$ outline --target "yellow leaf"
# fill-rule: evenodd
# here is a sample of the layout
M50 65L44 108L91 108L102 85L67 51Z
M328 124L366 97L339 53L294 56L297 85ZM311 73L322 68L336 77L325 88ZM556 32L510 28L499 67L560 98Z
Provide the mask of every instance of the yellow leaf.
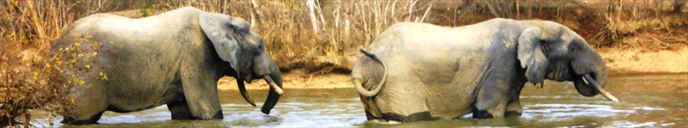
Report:
M78 39L82 38L83 36L81 34L77 33L78 34L74 34L73 36Z
M38 80L38 76L39 74L36 70L35 72L34 70L33 75L34 80Z
M102 80L109 80L107 76L104 72L100 72L99 75L100 75Z

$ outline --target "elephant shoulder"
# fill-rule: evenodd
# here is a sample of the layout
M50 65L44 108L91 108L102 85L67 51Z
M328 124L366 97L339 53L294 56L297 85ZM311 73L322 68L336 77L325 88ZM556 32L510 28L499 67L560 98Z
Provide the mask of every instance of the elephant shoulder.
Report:
M516 20L511 19L499 18L494 18L483 22L482 23L487 25L490 26L498 28L510 25L516 23Z
M157 15L152 17L165 17L160 19L167 20L170 18L187 17L191 17L197 15L202 12L205 12L201 10L193 7L184 7L176 9Z
M67 38L73 36L78 37L84 33L89 33L94 30L99 23L99 22L106 17L108 17L112 14L102 13L96 13L98 14L93 14L79 19L70 25L63 28L64 32L64 34L55 42L63 42L72 38Z
M393 24L384 31L386 32L397 31L401 31L405 29L409 28L415 25L417 25L417 23L409 22L398 22L400 23L395 23Z
M393 43L400 43L395 41L396 40L404 40L404 38L409 38L414 35L414 30L417 30L418 26L423 24L418 23L408 22L400 22L392 25L386 29L386 30L379 34L377 38L373 42L373 44L377 44L384 43L382 44Z
M440 26L426 23L408 22L399 22L401 23L396 23L392 25L387 29L385 31L386 35L399 37L402 38L406 38L418 36L419 34L423 34L429 32L436 32L447 27Z
M86 32L93 29L97 28L99 26L107 25L107 23L117 22L125 20L131 20L130 18L108 13L96 13L98 14L93 14L75 21L73 25L71 26L70 27L68 31L79 32Z
M442 26L440 26L427 23L409 22L400 22L392 25L387 29L390 30L414 30L426 28L437 28Z
M175 11L202 11L199 9L194 7L188 6L184 7L180 7L182 8L175 9Z
M512 19L502 18L494 18L486 21L487 22L509 22L514 21Z

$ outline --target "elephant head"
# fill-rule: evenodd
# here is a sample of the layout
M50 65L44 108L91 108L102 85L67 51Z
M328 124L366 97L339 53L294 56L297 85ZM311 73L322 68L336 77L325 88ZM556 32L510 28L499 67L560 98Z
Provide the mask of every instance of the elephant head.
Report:
M613 101L619 101L616 98L603 89L607 82L607 72L605 64L600 56L587 42L587 41L575 32L560 24L547 21L521 21L522 30L518 39L517 52L521 67L525 69L525 75L527 80L534 84L543 83L544 79L560 81L573 81L575 87L580 94L584 96L594 96L599 93Z
M244 81L249 82L255 79L264 78L270 86L270 91L266 100L262 107L261 111L267 115L278 101L280 96L283 92L281 88L282 86L282 78L278 67L269 54L258 34L250 30L250 25L243 19L222 14L202 12L198 17L201 28L206 36L212 43L217 54L222 60L228 63L230 67L234 70L240 92L244 99L255 107L254 101L245 89Z

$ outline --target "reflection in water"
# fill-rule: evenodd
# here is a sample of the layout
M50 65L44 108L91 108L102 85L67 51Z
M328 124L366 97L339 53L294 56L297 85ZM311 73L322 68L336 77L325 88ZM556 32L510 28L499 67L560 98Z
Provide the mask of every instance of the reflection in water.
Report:
M543 88L536 88L532 86L526 86L521 96L524 112L520 117L511 117L491 119L473 119L468 115L455 120L422 121L420 122L392 125L375 121L367 121L363 111L362 105L353 89L307 90L287 90L287 95L283 97L269 116L260 112L260 104L256 107L252 107L240 98L240 94L236 91L229 91L221 92L221 98L224 120L198 121L199 120L184 121L170 120L170 114L166 107L162 106L144 111L120 114L107 111L99 121L100 125L87 125L87 127L138 127L142 126L177 127L183 126L196 127L238 126L251 127L305 127L309 126L326 127L354 127L358 126L371 127L380 127L399 126L403 127L452 126L539 126L543 127L560 126L597 126L626 127L679 127L688 125L688 78L688 74L668 74L658 75L640 75L614 76L610 78L610 84L605 88L621 99L619 103L610 102L600 96L590 97L585 97L578 94L570 83L548 81ZM267 91L250 91L256 99L265 99ZM46 126L49 122L46 118L33 123L38 126ZM53 124L60 126L59 119L54 119Z

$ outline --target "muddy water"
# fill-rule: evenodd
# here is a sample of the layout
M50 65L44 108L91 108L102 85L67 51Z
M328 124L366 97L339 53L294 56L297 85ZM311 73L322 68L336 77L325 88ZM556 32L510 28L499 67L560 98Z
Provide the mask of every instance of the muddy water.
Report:
M170 120L170 114L164 106L144 111L122 114L110 112L106 112L97 125L87 125L87 127L139 127L143 126L154 127L231 127L235 126L246 127L378 127L399 126L403 127L452 126L541 126L545 127L558 126L585 126L638 127L688 127L688 74L646 74L642 75L612 75L607 89L622 101L617 104L606 100L600 96L590 97L583 97L577 93L571 83L547 81L542 89L528 85L524 90L521 97L524 112L522 116L493 119L472 119L467 115L460 119L453 120L424 121L415 123L397 124L390 124L377 121L367 121L361 104L353 89L304 90L286 90L287 94L276 107L270 115L265 115L260 112L258 107L253 107L244 102L236 91L226 91L221 93L222 108L224 113L224 120L198 121L176 121ZM252 91L256 100L265 98L265 91ZM50 122L46 119L40 119L33 124L44 127ZM58 119L54 119L54 125L61 126Z

